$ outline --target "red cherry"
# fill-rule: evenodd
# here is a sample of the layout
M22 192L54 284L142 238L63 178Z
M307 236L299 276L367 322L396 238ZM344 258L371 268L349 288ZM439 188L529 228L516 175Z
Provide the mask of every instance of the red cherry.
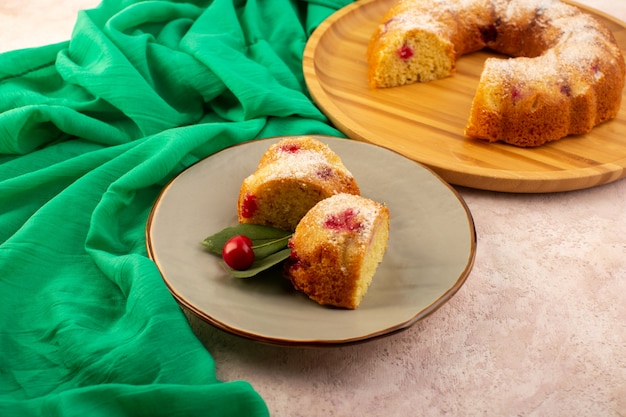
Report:
M286 143L280 146L280 150L287 153L293 154L297 153L300 149L301 148L300 144L296 143Z
M246 193L243 202L242 207L241 214L243 218L252 218L255 214L258 209L258 204L256 196L252 194Z
M355 231L362 227L362 223L357 219L357 213L353 208L348 208L342 212L335 214L329 215L324 222L324 226L331 230L342 231Z
M255 256L252 247L253 243L249 237L242 235L236 235L229 239L224 245L222 251L222 258L227 265L233 269L238 270L245 270L249 268L254 261Z
M414 51L411 47L407 45L403 45L397 52L400 59L404 60L408 60L409 59L414 55Z

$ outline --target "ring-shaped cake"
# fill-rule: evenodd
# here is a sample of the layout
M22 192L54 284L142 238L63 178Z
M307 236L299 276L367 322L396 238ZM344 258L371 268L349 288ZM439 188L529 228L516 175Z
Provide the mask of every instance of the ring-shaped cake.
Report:
M416 82L426 82L450 76L455 72L456 60L462 55L487 48L508 57L487 59L473 101L465 132L467 136L492 142L500 141L523 147L533 147L568 136L587 133L596 125L615 117L620 107L626 69L623 56L610 30L597 20L576 7L553 0L401 0L388 11L373 34L367 50L369 84L374 88L399 86Z

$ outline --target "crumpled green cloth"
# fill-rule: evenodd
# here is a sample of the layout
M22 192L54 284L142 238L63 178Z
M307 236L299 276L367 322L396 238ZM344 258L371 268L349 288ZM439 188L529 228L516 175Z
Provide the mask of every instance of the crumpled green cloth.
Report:
M218 381L212 356L193 335L183 313L167 290L155 265L146 255L145 224L155 198L169 179L191 164L226 147L258 138L286 135L319 134L342 136L314 105L306 90L301 67L303 47L316 25L350 0L321 1L255 0L246 1L105 0L97 8L79 13L69 42L0 54L0 416L267 416L266 403L247 381Z

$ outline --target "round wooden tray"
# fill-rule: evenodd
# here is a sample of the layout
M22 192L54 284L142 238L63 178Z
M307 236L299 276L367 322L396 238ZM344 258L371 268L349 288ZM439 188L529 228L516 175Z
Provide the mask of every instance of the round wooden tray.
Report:
M622 105L617 118L596 127L586 135L568 137L536 148L521 148L499 143L492 144L468 138L463 133L484 61L492 52L482 51L461 57L457 63L457 73L447 79L386 89L369 89L366 76L367 66L365 55L370 37L383 15L397 0L362 0L339 10L320 25L310 38L304 51L303 66L305 79L313 99L332 122L347 136L391 149L429 167L449 183L481 189L509 192L539 193L583 189L611 182L626 176L626 105ZM626 24L600 12L572 3L603 21L612 31L626 56Z

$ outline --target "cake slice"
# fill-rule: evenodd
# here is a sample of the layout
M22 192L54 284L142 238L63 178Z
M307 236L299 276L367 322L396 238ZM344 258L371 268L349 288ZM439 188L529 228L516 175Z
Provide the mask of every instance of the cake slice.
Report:
M293 231L300 220L315 204L324 199L339 193L360 194L358 185L354 177L341 161L340 157L325 144L312 137L304 136L284 139L270 146L261 159L255 172L243 181L238 200L238 219L240 223L257 224Z
M342 193L318 202L300 221L290 241L291 255L285 266L285 273L297 290L301 291L311 299L321 304L351 309L356 309L360 304L370 285L387 248L390 214L386 206L365 197Z

